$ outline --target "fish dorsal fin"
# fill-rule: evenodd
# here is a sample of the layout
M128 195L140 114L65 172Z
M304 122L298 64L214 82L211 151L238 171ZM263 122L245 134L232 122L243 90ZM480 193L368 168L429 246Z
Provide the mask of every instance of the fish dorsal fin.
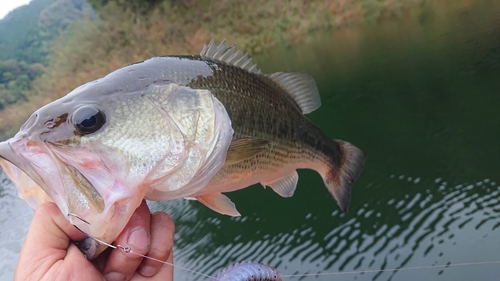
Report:
M319 93L316 84L314 80L310 75L303 73L276 72L271 74L266 75L275 82L279 84L295 101L299 106L303 114L307 114L315 110L321 106L321 101Z
M240 214L237 210L233 202L226 196L220 193L211 193L200 196L196 197L197 200L209 208L219 213L235 217L240 216Z
M209 44L204 46L200 54L201 57L220 61L230 65L235 66L256 74L261 74L261 71L257 68L256 64L252 63L252 59L248 57L248 55L240 50L236 50L235 45L227 46L224 39L219 46L216 46L213 39L212 39Z
M225 164L234 164L249 158L261 152L266 149L269 142L268 140L257 139L247 138L243 138L241 139L237 139L232 141L229 146L226 156L226 160Z
M270 182L262 183L262 185L271 187L276 193L283 197L289 197L293 196L294 193L297 185L299 176L298 177L298 172L294 171L293 172L283 177Z

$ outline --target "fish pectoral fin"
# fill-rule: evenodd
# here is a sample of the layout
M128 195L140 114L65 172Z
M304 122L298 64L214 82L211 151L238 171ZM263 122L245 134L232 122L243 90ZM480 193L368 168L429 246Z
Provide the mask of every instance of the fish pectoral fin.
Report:
M237 139L232 141L228 148L225 164L234 164L249 158L267 149L270 141L266 140L258 139L246 138Z
M300 108L303 114L307 114L315 110L321 106L321 101L318 89L314 80L309 74L302 73L280 72L265 75L281 86L294 100Z
M293 196L294 193L297 185L299 176L298 177L298 172L294 171L293 172L281 178L275 180L271 182L263 183L262 184L266 186L270 186L276 193L283 197L289 197Z
M226 196L220 193L211 193L200 196L196 197L197 200L209 208L219 213L235 217L241 215L236 209L235 204Z

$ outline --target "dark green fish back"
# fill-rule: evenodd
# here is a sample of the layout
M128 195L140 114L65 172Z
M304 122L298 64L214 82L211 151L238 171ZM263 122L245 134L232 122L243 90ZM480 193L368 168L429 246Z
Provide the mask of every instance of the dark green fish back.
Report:
M208 89L225 107L231 120L234 131L233 140L247 138L270 141L267 149L250 158L240 162L224 166L214 180L214 185L221 185L233 175L239 174L243 171L250 171L254 174L268 174L277 173L284 166L293 164L298 168L312 168L306 163L311 162L322 163L329 172L322 174L325 184L333 185L328 188L341 208L346 212L350 198L350 187L361 171L365 157L364 153L348 143L334 140L324 134L321 130L302 114L300 107L290 94L270 78L261 74L251 73L243 69L217 61L205 60L214 70L213 75L195 79L186 86L194 88ZM345 182L341 183L342 165L349 165L353 167L347 172ZM203 59L194 55L193 59Z

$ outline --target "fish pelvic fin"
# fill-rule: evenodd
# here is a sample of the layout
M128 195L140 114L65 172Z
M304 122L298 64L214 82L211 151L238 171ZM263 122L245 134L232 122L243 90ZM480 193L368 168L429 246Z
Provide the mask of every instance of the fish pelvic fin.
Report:
M281 72L274 73L265 75L276 83L288 93L298 105L303 114L307 114L315 110L321 106L321 101L318 89L314 80L309 74L303 73Z
M327 173L322 175L325 185L343 212L347 213L351 195L351 187L356 179L358 178L363 168L366 157L364 152L355 146L347 142L340 140L333 140L339 143L341 155L340 165L333 165Z
M234 203L226 196L220 193L211 193L206 195L197 196L196 199L203 204L214 211L222 214L231 216L236 217L241 215L237 210Z
M269 142L268 140L255 139L249 138L244 138L240 139L236 139L231 142L229 146L227 151L225 164L234 164L254 156L259 153L267 149Z
M293 172L281 178L275 180L271 182L261 183L262 185L271 187L276 193L283 197L292 197L296 189L297 184L299 177L297 172L293 170Z

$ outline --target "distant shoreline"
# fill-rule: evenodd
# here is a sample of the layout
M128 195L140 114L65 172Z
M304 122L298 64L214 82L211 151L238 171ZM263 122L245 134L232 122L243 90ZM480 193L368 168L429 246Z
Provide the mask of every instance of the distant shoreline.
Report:
M477 5L481 0L459 0L429 1L421 0L399 1L390 0L376 1L362 1L348 0L342 1L320 0L264 1L223 0L217 1L200 0L196 1L173 2L167 0L145 15L138 15L112 1L100 10L98 19L88 16L74 24L72 28L56 39L45 72L33 82L33 89L28 96L28 101L5 107L0 113L0 139L5 139L14 135L32 112L45 104L66 94L81 84L94 80L120 67L155 56L173 54L196 54L212 37L218 42L225 38L230 44L234 43L240 48L251 55L265 53L278 46L291 46L311 40L319 32L357 29L364 24L377 24L382 21L393 21L413 19L417 21L427 14L435 14L452 6L460 8Z

